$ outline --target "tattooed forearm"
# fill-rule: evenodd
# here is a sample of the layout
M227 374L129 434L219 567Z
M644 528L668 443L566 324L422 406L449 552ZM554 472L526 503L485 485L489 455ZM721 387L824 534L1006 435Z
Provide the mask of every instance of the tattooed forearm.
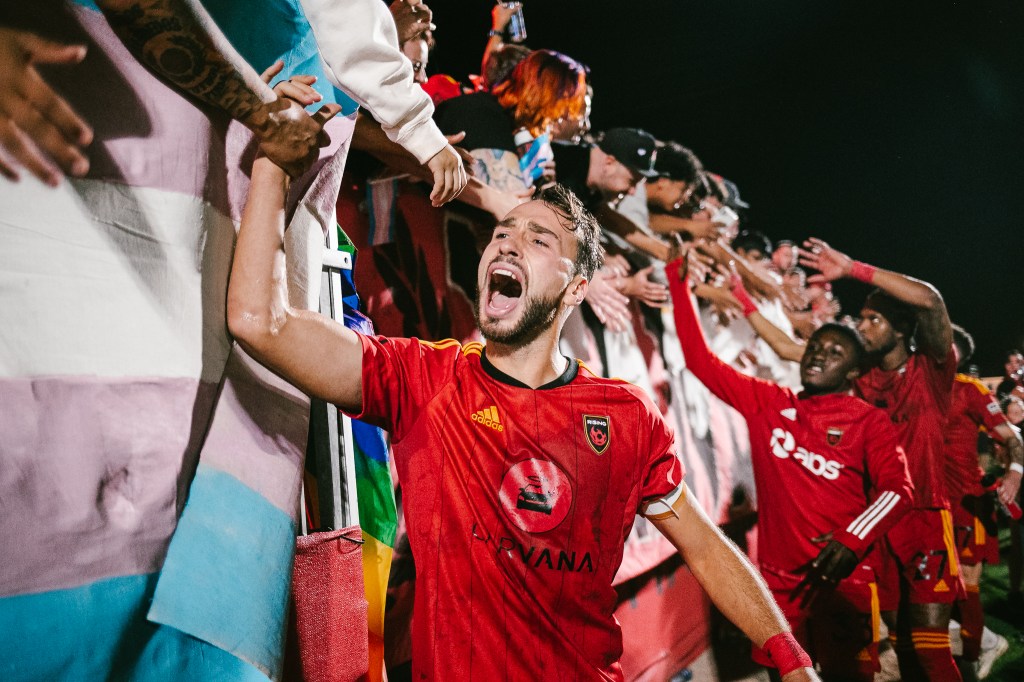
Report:
M135 55L150 68L183 90L249 125L258 125L265 102L275 97L252 73L248 79L243 72L251 70L236 54L225 55L210 33L217 30L207 17L196 16L202 10L182 0L99 0L99 4L113 29Z

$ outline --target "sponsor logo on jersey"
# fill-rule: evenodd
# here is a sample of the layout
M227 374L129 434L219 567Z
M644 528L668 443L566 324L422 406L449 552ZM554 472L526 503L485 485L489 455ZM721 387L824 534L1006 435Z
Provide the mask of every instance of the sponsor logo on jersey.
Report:
M827 441L829 445L834 446L838 445L841 439L843 434L843 430L833 427L827 428Z
M781 459L793 458L799 462L814 475L830 480L836 480L843 465L833 460L829 460L819 454L811 452L796 444L795 437L789 432L781 428L777 427L773 429L770 441L770 449L775 456Z
M501 423L495 404L487 408L476 412L470 415L471 420L495 430L499 432L503 432L503 426Z
M990 414L995 415L1000 412L1000 408L998 404L994 402L989 402L987 406L987 410L988 410Z
M475 539L486 542L494 542L495 552L500 561L509 559L522 561L525 566L534 569L543 569L566 572L584 572L593 573L595 569L593 559L589 552L527 544L508 536L494 537L487 531L474 522L472 533Z
M787 408L780 411L780 415L787 419L791 421L796 421L796 409L791 407L792 408Z
M499 489L499 499L504 512L518 528L530 533L543 533L556 527L565 519L572 502L573 492L567 476L557 465L550 461L537 459L528 459L513 465L506 474Z
M596 454L601 455L605 452L610 441L610 417L606 416L585 415L583 415L584 432L586 440Z

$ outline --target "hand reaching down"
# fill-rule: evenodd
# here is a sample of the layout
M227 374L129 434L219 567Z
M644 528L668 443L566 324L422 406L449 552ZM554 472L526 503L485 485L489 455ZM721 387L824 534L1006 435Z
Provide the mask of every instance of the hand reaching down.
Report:
M80 177L89 171L89 163L82 150L92 141L94 131L43 80L36 68L35 64L76 64L84 58L87 49L80 45L63 45L43 39L32 33L0 27L0 174L12 181L20 179L17 167L21 166L40 180L55 187L64 173Z

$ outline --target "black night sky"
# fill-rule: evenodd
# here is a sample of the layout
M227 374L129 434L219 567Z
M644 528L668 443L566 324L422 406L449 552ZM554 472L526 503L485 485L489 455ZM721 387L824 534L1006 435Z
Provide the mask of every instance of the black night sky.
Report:
M657 0L635 1L524 0L529 47L559 50L591 66L594 89L594 129L632 125L692 147L708 168L735 180L751 207L745 225L765 231L772 239L819 236L858 259L929 280L943 292L952 318L974 334L980 348L975 358L985 375L1001 374L1000 354L1009 347L1024 344L1024 254L1020 206L1024 192L1024 4L1015 1L975 2L758 0L732 1ZM489 0L428 0L439 28L429 73L447 72L462 80L477 71L490 20ZM848 312L857 313L866 287L844 283L836 289Z

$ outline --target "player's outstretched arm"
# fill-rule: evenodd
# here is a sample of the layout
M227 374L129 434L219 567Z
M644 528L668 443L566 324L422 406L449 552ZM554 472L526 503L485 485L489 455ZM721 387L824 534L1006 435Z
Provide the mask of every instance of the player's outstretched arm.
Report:
M941 363L948 356L952 343L952 326L943 298L937 289L929 283L898 273L882 269L856 261L831 247L822 240L812 238L804 242L807 250L801 252L800 264L817 270L821 273L807 278L810 283L831 281L845 277L851 277L875 286L891 296L917 309L918 328L916 338L918 348Z
M362 404L361 378L362 360L361 342L357 334L331 319L314 312L296 309L289 306L283 244L285 225L285 204L289 183L289 177L269 159L260 156L254 163L247 202L243 214L228 289L227 312L229 329L243 348L259 361L308 394L328 401L349 412L359 412ZM327 119L329 114L319 114L313 118Z
M800 363L806 348L805 344L796 341L761 314L744 286L742 278L735 269L730 278L731 292L742 307L743 314L757 335L763 339L781 359Z
M770 638L790 632L788 624L772 598L767 587L754 568L710 520L693 498L688 488L673 507L677 515L651 521L657 528L680 552L693 574L716 606L751 639L756 646L763 648ZM811 681L820 679L810 667L798 667L790 671L784 661L779 661L784 682Z
M1005 446L1009 462L1009 467L998 490L998 495L1001 503L1005 505L1015 501L1021 485L1022 473L1024 466L1024 443L1019 433L1007 423L995 426L993 433Z

